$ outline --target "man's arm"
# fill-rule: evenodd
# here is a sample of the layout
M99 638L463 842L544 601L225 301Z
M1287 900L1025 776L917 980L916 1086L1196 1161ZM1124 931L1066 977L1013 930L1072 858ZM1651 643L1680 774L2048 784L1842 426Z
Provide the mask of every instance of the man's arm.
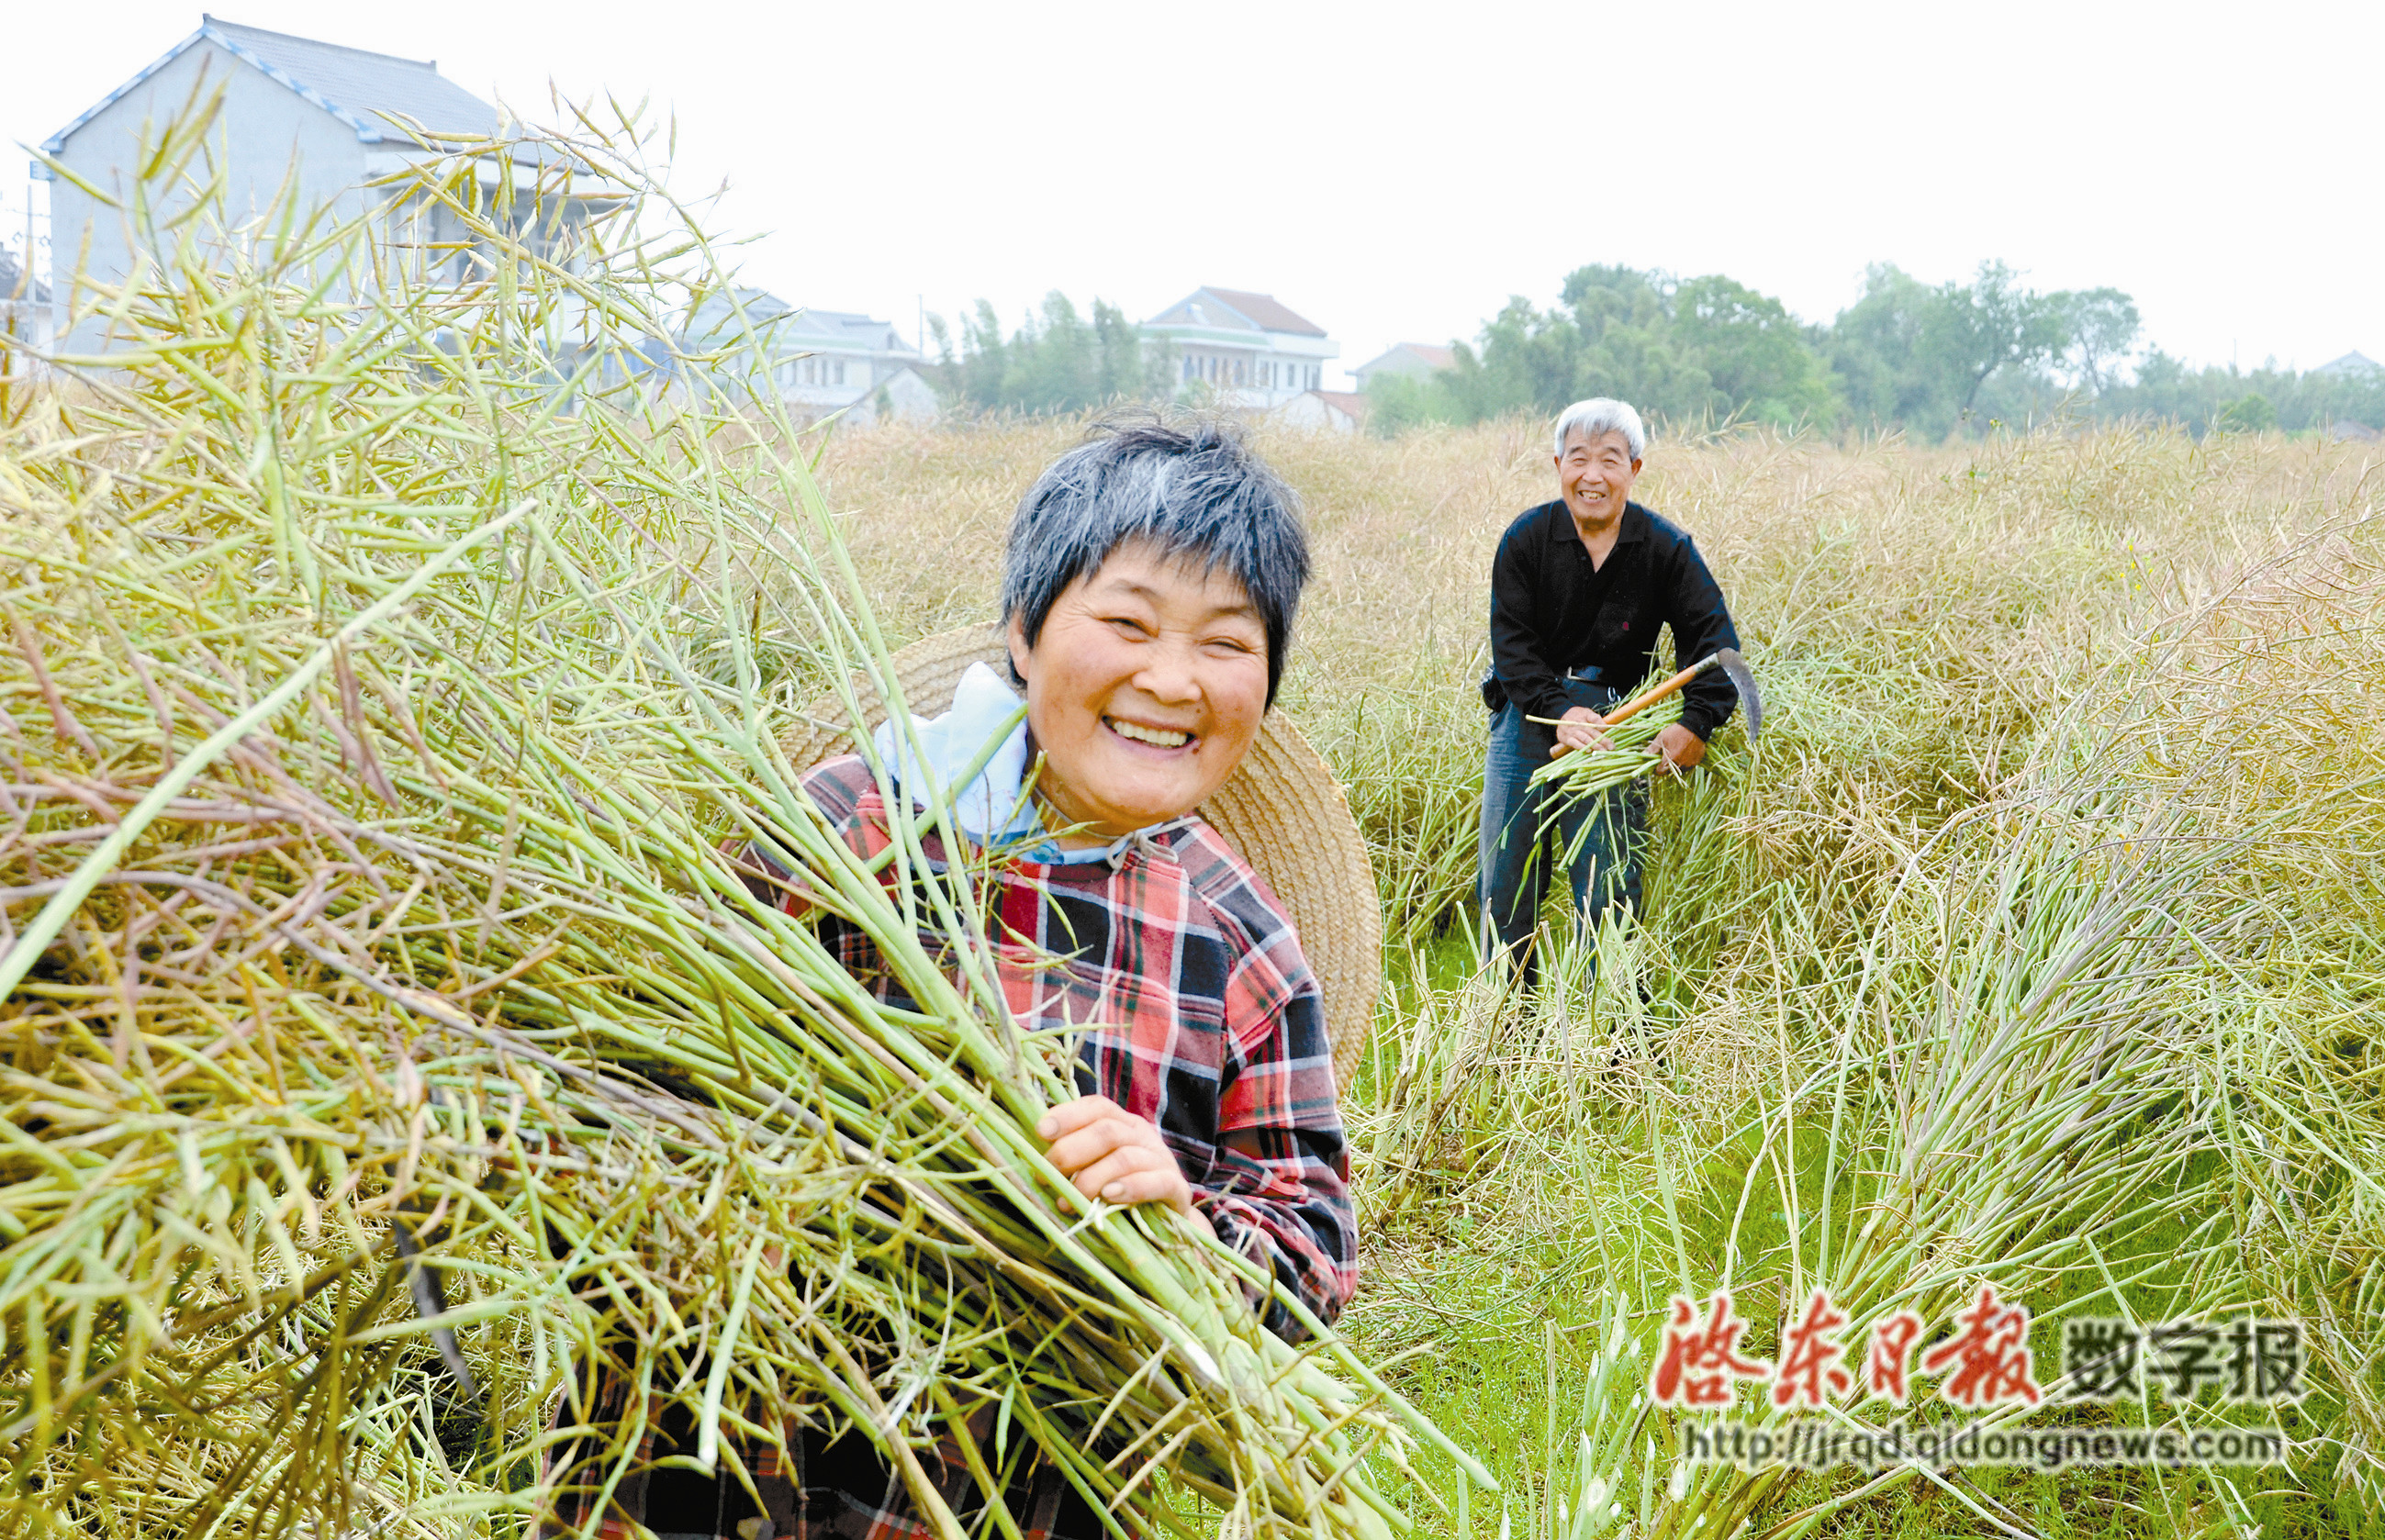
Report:
M1692 540L1681 545L1667 615L1673 633L1677 658L1684 667L1723 648L1739 648L1739 637L1720 590ZM1704 743L1726 722L1737 705L1737 690L1721 669L1711 669L1685 688L1680 725Z
M1490 630L1493 668L1508 700L1525 714L1553 719L1563 717L1570 704L1558 685L1555 669L1541 655L1539 640L1533 629L1538 612L1531 565L1531 525L1521 520L1504 536L1494 556L1492 576Z

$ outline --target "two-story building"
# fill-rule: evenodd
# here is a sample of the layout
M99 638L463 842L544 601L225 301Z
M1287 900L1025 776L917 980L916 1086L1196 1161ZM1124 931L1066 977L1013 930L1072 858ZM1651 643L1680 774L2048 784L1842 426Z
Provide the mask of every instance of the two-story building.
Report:
M460 224L444 207L393 202L390 191L368 184L439 154L439 136L471 136L488 144L474 175L486 209L504 204L507 220L537 244L546 244L588 217L573 170L543 145L511 131L498 110L440 74L434 61L410 60L203 17L201 27L44 143L41 149L71 177L36 162L35 175L50 182L52 288L60 303L69 303L76 275L112 287L132 271L135 250L145 241L127 213L163 129L197 105L218 104L205 131L228 222L236 223L288 193L301 212L325 208L343 221L381 209L387 242L463 279L471 267ZM148 189L152 226L163 230L190 192L176 184ZM69 351L88 348L99 340L81 335L68 341Z
M1266 294L1204 286L1143 324L1143 335L1164 342L1176 353L1180 381L1208 384L1221 405L1265 410L1282 405L1303 393L1321 388L1324 362L1338 356L1339 347L1323 329Z
M748 327L768 357L764 365L771 385L798 416L815 419L838 412L854 424L931 418L940 410L936 395L921 371L923 358L892 324L855 313L796 309L760 288L738 288L735 306L743 313L741 326L727 296L718 296L700 306L688 336L692 347L707 350L727 346Z

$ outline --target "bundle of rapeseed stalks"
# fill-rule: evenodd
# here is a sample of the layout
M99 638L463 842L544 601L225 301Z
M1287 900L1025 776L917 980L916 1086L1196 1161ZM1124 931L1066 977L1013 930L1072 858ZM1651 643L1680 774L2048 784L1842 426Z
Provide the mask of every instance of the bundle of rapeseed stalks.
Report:
M330 229L279 216L231 232L134 196L124 212L165 259L85 307L117 343L86 380L0 397L1 766L11 806L1 841L0 1505L10 1531L267 1534L368 1524L463 1534L536 1509L542 1451L578 1431L626 1474L649 1416L685 1408L706 1462L779 1439L790 1417L876 1440L942 1534L962 1534L913 1453L969 1419L995 1423L978 1479L995 1490L1030 1460L1056 1461L1096 1508L1182 1534L1205 1502L1240 1533L1382 1534L1405 1523L1363 1464L1441 1438L1330 1334L1298 1351L1260 1330L1247 1299L1267 1281L1168 1217L1088 1203L1044 1161L1030 1126L1068 1088L1066 1048L1013 1030L993 983L967 873L932 870L921 841L942 814L897 815L891 870L870 870L820 822L774 739L823 683L897 692L793 433L760 392L720 393L733 358L691 358L677 339L723 282L704 239L645 179L635 139L599 135L545 155L539 187L491 183L481 145L410 174L407 206L441 205L466 239L431 252L393 251L380 220ZM809 926L755 900L720 850L761 839L878 943L917 1011L889 1009L840 969ZM643 1392L626 1422L590 1426L577 1372L595 1361ZM160 144L161 180L192 182L199 123ZM568 204L597 216L559 245L540 223Z

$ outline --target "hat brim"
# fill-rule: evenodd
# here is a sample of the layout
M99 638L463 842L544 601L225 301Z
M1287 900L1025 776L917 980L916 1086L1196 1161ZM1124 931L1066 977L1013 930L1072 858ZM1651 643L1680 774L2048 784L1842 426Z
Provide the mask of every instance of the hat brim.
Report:
M1367 846L1338 784L1322 758L1281 713L1269 712L1240 766L1198 811L1277 895L1295 926L1305 956L1318 981L1338 1087L1347 1088L1356 1074L1381 981L1382 923ZM993 628L974 627L930 636L893 654L894 677L907 705L916 713L943 710L968 665L980 661L1006 670L1005 648ZM854 729L840 702L831 697L817 703L780 737L789 763L806 767L856 749ZM868 687L856 685L871 729L885 719L886 708Z

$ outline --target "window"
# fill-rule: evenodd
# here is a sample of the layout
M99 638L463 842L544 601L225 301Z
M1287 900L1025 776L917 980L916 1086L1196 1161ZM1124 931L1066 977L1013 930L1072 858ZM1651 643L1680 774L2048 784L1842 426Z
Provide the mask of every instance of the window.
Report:
M835 360L833 367L834 382L841 385L846 382L846 360L840 358Z

